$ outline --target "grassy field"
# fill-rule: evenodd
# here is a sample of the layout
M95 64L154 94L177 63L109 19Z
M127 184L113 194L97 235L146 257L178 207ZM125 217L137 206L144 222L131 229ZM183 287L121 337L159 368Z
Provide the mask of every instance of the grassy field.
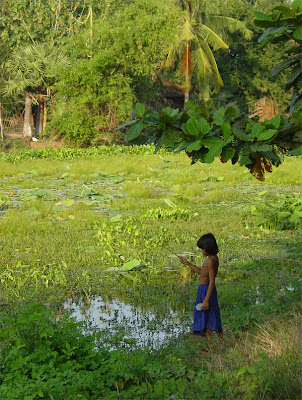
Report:
M63 305L66 299L81 300L88 310L94 297L114 298L155 314L159 320L172 310L187 327L191 322L198 280L171 253L188 253L191 260L199 265L204 261L195 243L203 233L211 232L216 236L220 250L220 268L217 280L217 287L225 335L224 348L215 340L210 352L204 353L206 343L180 335L159 351L137 350L134 344L130 353L126 351L123 336L106 336L117 348L115 363L107 353L112 366L107 375L116 377L96 393L73 374L69 381L78 380L82 385L73 392L60 385L64 378L56 375L58 392L50 384L51 380L48 375L21 374L22 362L7 350L6 358L14 360L9 373L2 365L0 377L0 393L3 399L21 399L21 392L12 388L21 375L30 400L37 398L100 399L184 399L189 400L214 399L301 399L301 383L299 372L301 365L301 296L302 232L301 227L302 159L288 159L262 182L256 181L247 170L230 164L190 165L190 160L182 155L127 154L127 151L114 154L85 154L74 159L28 159L16 156L14 163L0 157L0 175L1 179L0 212L1 255L0 266L0 304L3 311L10 310L3 325L1 340L6 344L9 337L19 337L19 346L26 334L17 329L15 336L4 329L9 326L11 333L23 318L33 324L44 323L49 308L57 318L64 313ZM71 343L78 328L69 320L64 325L69 333ZM134 371L113 372L127 359ZM89 345L90 355L96 351L94 342ZM34 311L28 307L38 307L31 304L42 304L41 309ZM141 362L149 366L142 374ZM36 337L39 343L44 340L41 335ZM31 318L34 314L45 317ZM41 360L34 365L44 365ZM20 375L11 373L15 369Z

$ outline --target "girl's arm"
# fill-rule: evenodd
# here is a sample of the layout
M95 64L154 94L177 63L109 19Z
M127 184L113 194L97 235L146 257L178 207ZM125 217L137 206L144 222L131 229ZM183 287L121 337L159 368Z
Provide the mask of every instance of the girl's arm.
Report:
M200 274L201 268L199 268L193 264L188 261L185 257L179 256L180 262L185 265L189 267L190 267L190 269L196 273Z
M214 266L211 260L209 260L209 266L208 264L209 272L209 283L206 295L203 301L201 310L207 310L209 307L209 300L215 285L215 277L216 275Z

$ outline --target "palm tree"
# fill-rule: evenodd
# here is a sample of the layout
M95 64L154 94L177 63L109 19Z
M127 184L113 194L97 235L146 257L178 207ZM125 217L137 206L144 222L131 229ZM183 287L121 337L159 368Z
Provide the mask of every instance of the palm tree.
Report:
M243 34L245 38L249 40L252 36L252 32L246 28L244 23L233 18L222 16L212 15L209 8L213 6L213 2L209 2L196 0L179 0L178 4L185 12L184 23L180 28L175 40L171 45L167 56L161 65L161 69L171 69L176 63L180 64L180 70L184 78L185 104L188 100L190 91L192 87L191 79L193 73L196 73L198 86L205 100L209 99L213 91L218 92L223 86L223 82L218 69L213 53L213 51L220 49L229 49L228 45L223 39L225 30L231 33L237 31Z
M39 115L44 111L44 97L49 87L55 82L54 68L59 65L66 65L68 62L64 54L53 47L46 44L38 44L36 45L31 45L15 48L10 59L7 64L7 69L9 72L9 78L4 82L4 86L0 91L5 95L23 95L25 98L25 108L24 117L23 136L32 137L34 132L32 121L32 104L35 95L38 95L38 114L36 128L36 134L39 134L43 128L43 115Z

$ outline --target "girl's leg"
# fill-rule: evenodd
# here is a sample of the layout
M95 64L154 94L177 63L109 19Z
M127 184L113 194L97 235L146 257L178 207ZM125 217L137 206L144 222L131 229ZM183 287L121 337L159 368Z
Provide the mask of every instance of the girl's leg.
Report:
M219 339L223 340L224 336L223 338L223 331L217 331L217 335Z
M205 332L205 336L207 341L207 343L210 349L211 347L211 337L213 333L213 331L207 329Z

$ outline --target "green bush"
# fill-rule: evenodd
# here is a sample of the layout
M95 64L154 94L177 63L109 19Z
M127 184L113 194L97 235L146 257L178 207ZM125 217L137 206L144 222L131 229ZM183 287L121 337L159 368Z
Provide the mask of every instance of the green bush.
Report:
M251 206L249 217L245 216L248 228L250 222L252 226L256 226L262 228L278 230L292 230L301 229L302 225L302 200L300 196L296 195L279 195L275 202L264 202Z
M150 155L154 153L155 147L151 145L147 146L143 145L139 146L111 145L109 146L101 145L103 146L84 148L59 148L57 149L45 148L33 150L26 149L10 153L0 152L0 160L14 163L21 162L26 160L45 159L62 160L79 158L83 157L90 158L98 158L104 155L115 155L119 154L134 155ZM159 154L164 154L168 152L161 150Z
M6 314L1 316L0 343L1 347L0 360L0 399L5 400L21 399L26 400L42 398L55 400L64 399L116 399L118 394L120 399L168 399L173 393L177 396L182 394L187 384L186 373L186 367L178 360L172 357L162 360L153 356L149 351L137 350L130 352L124 348L110 351L99 345L99 334L83 334L83 325L65 317L57 322L49 309L41 305L35 304L29 306L18 315L13 315Z

